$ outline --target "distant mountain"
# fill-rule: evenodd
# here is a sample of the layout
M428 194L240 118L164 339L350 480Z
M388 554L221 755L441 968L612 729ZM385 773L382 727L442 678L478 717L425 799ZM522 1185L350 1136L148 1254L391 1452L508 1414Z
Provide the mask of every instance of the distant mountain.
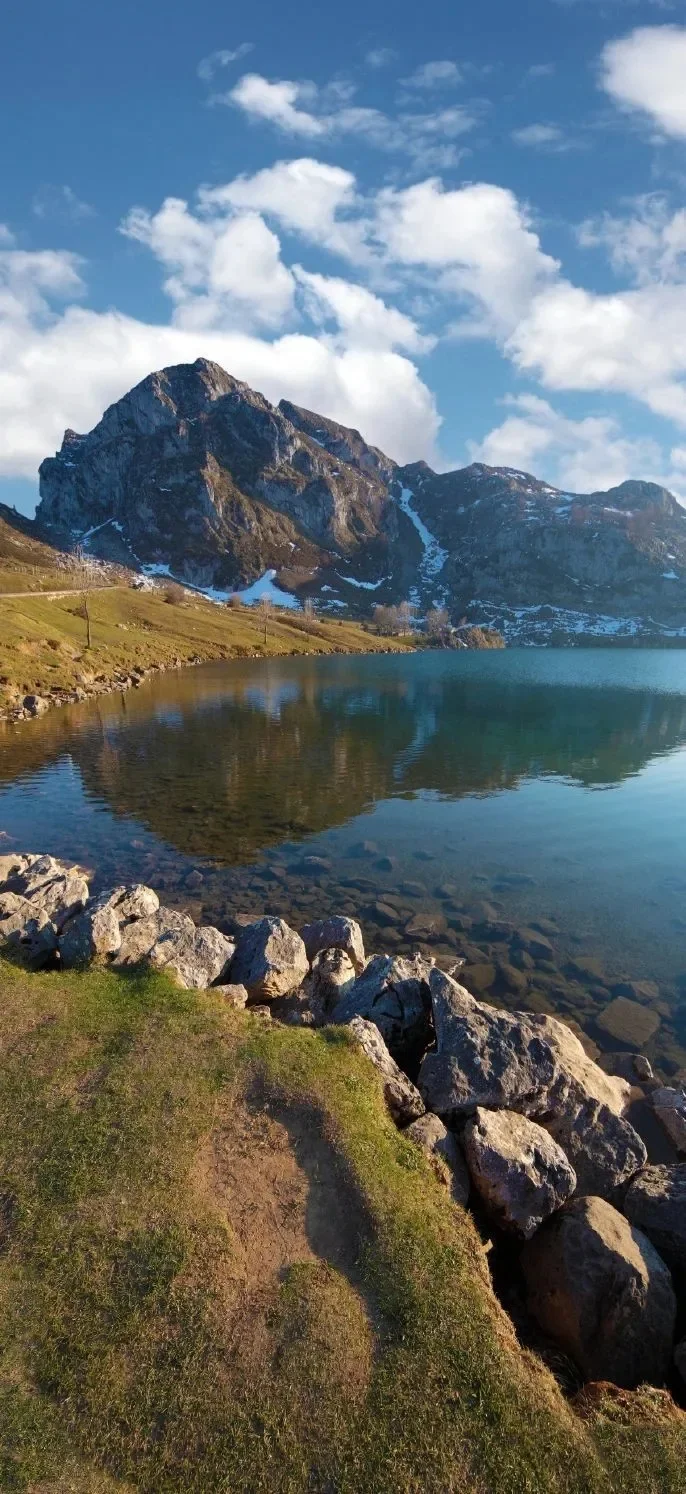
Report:
M332 609L345 605L364 614L377 602L415 601L420 610L445 601L453 615L502 626L510 637L544 641L593 634L642 637L686 633L686 514L671 493L653 483L627 482L607 493L566 494L519 470L476 465L439 475L422 462L400 467L356 432L284 400L277 408L215 364L202 359L153 373L110 409L87 436L67 431L59 454L41 463L38 531L60 543L83 542L104 558L175 575L198 587L226 592L243 589L272 571L277 585L301 599L310 594Z

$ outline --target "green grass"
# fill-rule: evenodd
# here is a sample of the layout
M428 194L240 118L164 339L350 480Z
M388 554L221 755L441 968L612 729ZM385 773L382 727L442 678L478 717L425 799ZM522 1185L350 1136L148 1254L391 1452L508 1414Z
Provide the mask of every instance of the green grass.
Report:
M381 640L351 621L315 620L309 624L302 618L278 611L268 623L266 646L261 618L248 608L234 609L217 606L200 598L171 606L160 591L145 593L123 587L91 592L89 602L92 624L92 649L86 649L86 628L79 596L13 598L0 596L0 710L26 693L45 693L53 689L70 689L122 671L191 660L300 653L363 652L384 648L408 648L408 640Z
M638 1494L665 1494L682 1489L685 1443L682 1429L585 1423L575 1418L543 1364L521 1350L488 1285L478 1240L469 1216L454 1209L420 1156L388 1121L374 1075L343 1034L264 1026L258 1018L227 1012L216 995L179 992L159 977L29 975L0 963L0 1448L0 1487L4 1491L170 1494L267 1494ZM305 1199L303 1226L316 1243L315 1222L331 1227L333 1177L343 1234L350 1231L355 1248L336 1261L306 1246L281 1270L268 1263ZM285 1164L270 1198L262 1169L274 1166L273 1137L259 1128L279 1122L299 1163L300 1205ZM206 1160L223 1154L232 1184L218 1188ZM240 1246L247 1227L253 1256Z

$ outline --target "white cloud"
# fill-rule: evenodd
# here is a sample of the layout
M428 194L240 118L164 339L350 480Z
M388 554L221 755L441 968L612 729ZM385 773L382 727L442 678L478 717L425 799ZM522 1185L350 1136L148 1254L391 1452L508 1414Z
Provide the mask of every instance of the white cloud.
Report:
M291 271L282 262L279 240L256 212L245 212L230 218L223 215L202 219L193 214L184 200L168 197L155 215L143 209L133 209L122 226L123 234L146 245L169 273L164 287L174 304L174 320L178 325L197 328L222 326L228 321L247 330L253 327L279 328L292 310L295 284Z
M387 47L378 47L367 52L364 59L366 65L371 68L377 70L388 66L397 59L397 53L393 48Z
M82 294L85 288L80 275L82 262L78 256L64 251L25 251L13 247L13 237L5 225L0 235L0 257L0 325L22 325L27 314L41 320L50 315L50 302L56 298L65 299Z
M418 67L413 74L401 81L407 87L422 89L431 89L447 86L454 86L460 83L462 79L460 70L454 61L445 59L427 62Z
M512 131L511 137L516 144L536 148L557 150L567 148L569 143L560 128L554 125L541 123L534 123Z
M686 282L686 209L681 209L672 213L665 198L657 193L635 199L633 213L620 217L605 213L599 218L584 221L578 229L578 237L582 247L603 247L607 252L612 266L617 274L628 274L639 286L656 282Z
M409 110L392 117L378 109L350 103L354 91L351 85L333 84L322 90L310 81L271 81L257 74L247 74L239 80L235 87L217 100L242 109L249 119L268 122L284 133L309 138L356 136L375 148L406 153L425 169L444 168L457 163L460 153L453 142L473 128L476 122L475 114L464 107L456 106L428 112Z
M686 138L686 27L674 25L637 28L622 38L607 43L601 57L601 85L620 107L646 115L667 135L682 139Z
M372 349L401 348L412 353L425 353L435 345L435 339L422 335L414 321L396 308L389 306L380 298L364 287L339 278L309 273L297 266L294 273L305 294L312 321L326 323L332 316L339 327L344 345Z
M254 44L250 42L243 42L235 50L219 49L205 57L198 63L197 74L203 81L210 82L219 70L241 59L253 50Z
M533 395L507 397L504 403L512 412L479 443L469 443L470 459L496 466L509 466L533 472L567 491L582 493L615 486L628 478L640 478L661 482L686 495L686 471L679 475L676 451L671 454L672 471L665 470L660 445L648 438L627 439L614 417L593 415L577 421L562 415L545 400Z
M625 393L643 402L655 413L686 425L686 286L658 285L607 295L597 295L562 280L538 293L506 343L506 350L521 370L537 374L545 386L551 389Z
M301 158L277 163L250 176L243 175L222 186L202 189L199 194L201 205L210 209L253 209L273 217L286 229L347 258L358 260L368 256L366 245L367 227L361 218L351 216L359 207L355 178L348 170L309 158Z
M385 189L378 196L377 231L391 259L403 264L440 268L442 272L439 283L442 291L468 303L472 313L470 322L462 325L460 330L502 336L512 329L529 307L537 290L559 271L558 262L543 252L537 235L530 226L528 215L509 190L481 182L446 192L436 178L401 190Z
M70 186L64 185L45 184L35 193L32 203L32 211L35 216L42 219L48 218L64 221L79 221L95 215L95 210L88 204L80 199Z

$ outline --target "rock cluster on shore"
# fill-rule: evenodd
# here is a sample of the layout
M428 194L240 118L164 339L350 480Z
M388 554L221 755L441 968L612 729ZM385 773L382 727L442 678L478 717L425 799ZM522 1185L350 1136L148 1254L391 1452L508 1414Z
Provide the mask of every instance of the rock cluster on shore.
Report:
M389 1113L408 1139L421 1148L457 1206L472 1200L478 1224L496 1254L506 1252L513 1289L546 1342L563 1349L587 1380L608 1380L628 1390L641 1383L669 1384L686 1397L686 1340L676 1344L686 1313L686 1161L654 1166L626 1113L638 1093L677 1150L686 1155L686 1093L652 1082L650 1066L633 1057L629 1077L605 1072L590 1058L575 1032L553 1016L501 1010L475 998L450 974L424 956L366 955L360 926L343 914L309 922L298 932L271 915L239 925L233 934L195 924L188 915L161 906L154 889L140 885L118 887L91 897L84 871L44 855L0 856L0 949L32 968L82 968L95 961L117 968L145 965L165 972L184 988L215 989L228 1004L260 1010L286 1023L312 1027L342 1023L379 1073Z

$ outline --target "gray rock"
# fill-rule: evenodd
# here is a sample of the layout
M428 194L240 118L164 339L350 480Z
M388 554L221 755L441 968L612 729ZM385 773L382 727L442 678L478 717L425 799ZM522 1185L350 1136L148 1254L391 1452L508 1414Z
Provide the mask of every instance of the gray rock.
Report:
M585 1196L572 1201L550 1219L523 1249L521 1262L527 1286L528 1308L541 1327L571 1356L588 1379L610 1381L629 1390L644 1382L661 1384L671 1362L676 1310L676 1302L669 1270L649 1240L605 1200Z
M161 933L147 955L147 960L154 969L163 970L183 988L204 989L221 982L227 974L235 953L236 946L229 938L214 927L208 926L197 928L193 924L192 932L182 929L168 929Z
M617 1116L606 1106L591 1098L580 1099L570 1094L563 1113L545 1124L548 1132L560 1146L576 1171L578 1191L611 1200L617 1189L635 1175L647 1162L647 1152L644 1143L632 1126L625 1118Z
M17 853L0 855L0 891L4 889L12 877L27 870L30 864L31 857Z
M236 1009L241 1010L245 1008L248 1001L248 993L245 987L241 985L229 984L216 984L213 988L215 994L219 995L227 1005Z
M515 948L522 950L536 960L553 960L553 948L549 939L536 928L524 928L516 931L513 942Z
M598 1061L604 1072L625 1079L631 1084L641 1083L653 1079L653 1069L648 1059L644 1054L627 1052L602 1053Z
M630 1085L604 1074L584 1051L582 1045L570 1029L552 1017L502 1011L477 1001L444 971L431 970L430 985L437 1049L424 1056L418 1083L428 1108L443 1116L469 1115L479 1106L512 1109L529 1116L557 1117L587 1098L595 1098L616 1113L621 1112L630 1097Z
M274 917L265 917L246 926L239 934L231 970L231 982L246 985L251 1001L268 1000L290 993L300 986L308 971L307 952L302 938L282 920Z
M35 694L29 694L24 697L23 702L23 708L30 716L37 717L47 712L50 704L48 700Z
M40 911L46 914L60 931L66 921L85 906L88 899L88 882L79 868L68 865L50 856L30 856L26 867L13 873L6 882L7 889L16 893L33 903L34 916Z
M13 956L32 969L39 969L51 961L57 949L58 937L56 927L45 912L36 909L32 902L13 893L1 893L0 898L0 948L4 948Z
M331 949L342 950L351 960L357 974L361 973L365 966L365 953L362 932L359 924L353 919L340 915L336 915L329 918L313 921L302 928L301 934L310 963L318 953Z
M118 952L121 945L120 923L115 911L107 901L100 907L96 901L66 923L60 939L60 954L62 966L68 969L87 965L92 959L107 960Z
M143 884L134 884L120 887L106 895L117 914L120 923L135 919L142 919L151 917L160 907L159 898L153 889Z
M651 1096L651 1102L659 1120L679 1152L686 1152L686 1089L665 1086L655 1090Z
M686 1271L686 1164L647 1166L632 1182L625 1196L624 1210L630 1222L645 1233L668 1264L682 1271Z
M348 1033L362 1049L381 1075L385 1100L391 1116L398 1125L405 1125L424 1113L424 1105L418 1090L396 1064L389 1051L377 1026L372 1022L356 1015L347 1024Z
M416 1120L404 1130L404 1135L424 1151L439 1179L449 1187L453 1201L462 1206L467 1205L470 1189L469 1173L462 1152L454 1134L448 1130L438 1116L427 1112Z
M352 987L356 978L355 970L351 959L341 948L323 949L313 958L311 969L303 984L303 991L308 997L312 1011L318 1024L328 1020L336 1005Z
M489 1211L501 1228L528 1240L544 1220L570 1198L576 1187L576 1175L564 1152L542 1127L523 1116L511 1111L490 1111L479 1108L466 1125L463 1138L466 1159L472 1181Z
M185 934L190 938L195 931L195 925L188 916L175 910L161 907L148 918L133 920L121 928L121 945L113 961L114 967L125 967L134 966L144 962L153 946L165 932L177 931Z
M356 1015L375 1023L393 1055L400 1059L411 1053L424 1050L430 1038L429 997L429 975L432 967L419 954L409 958L379 955L369 961L364 971L333 1010L331 1020L335 1023L348 1023Z

